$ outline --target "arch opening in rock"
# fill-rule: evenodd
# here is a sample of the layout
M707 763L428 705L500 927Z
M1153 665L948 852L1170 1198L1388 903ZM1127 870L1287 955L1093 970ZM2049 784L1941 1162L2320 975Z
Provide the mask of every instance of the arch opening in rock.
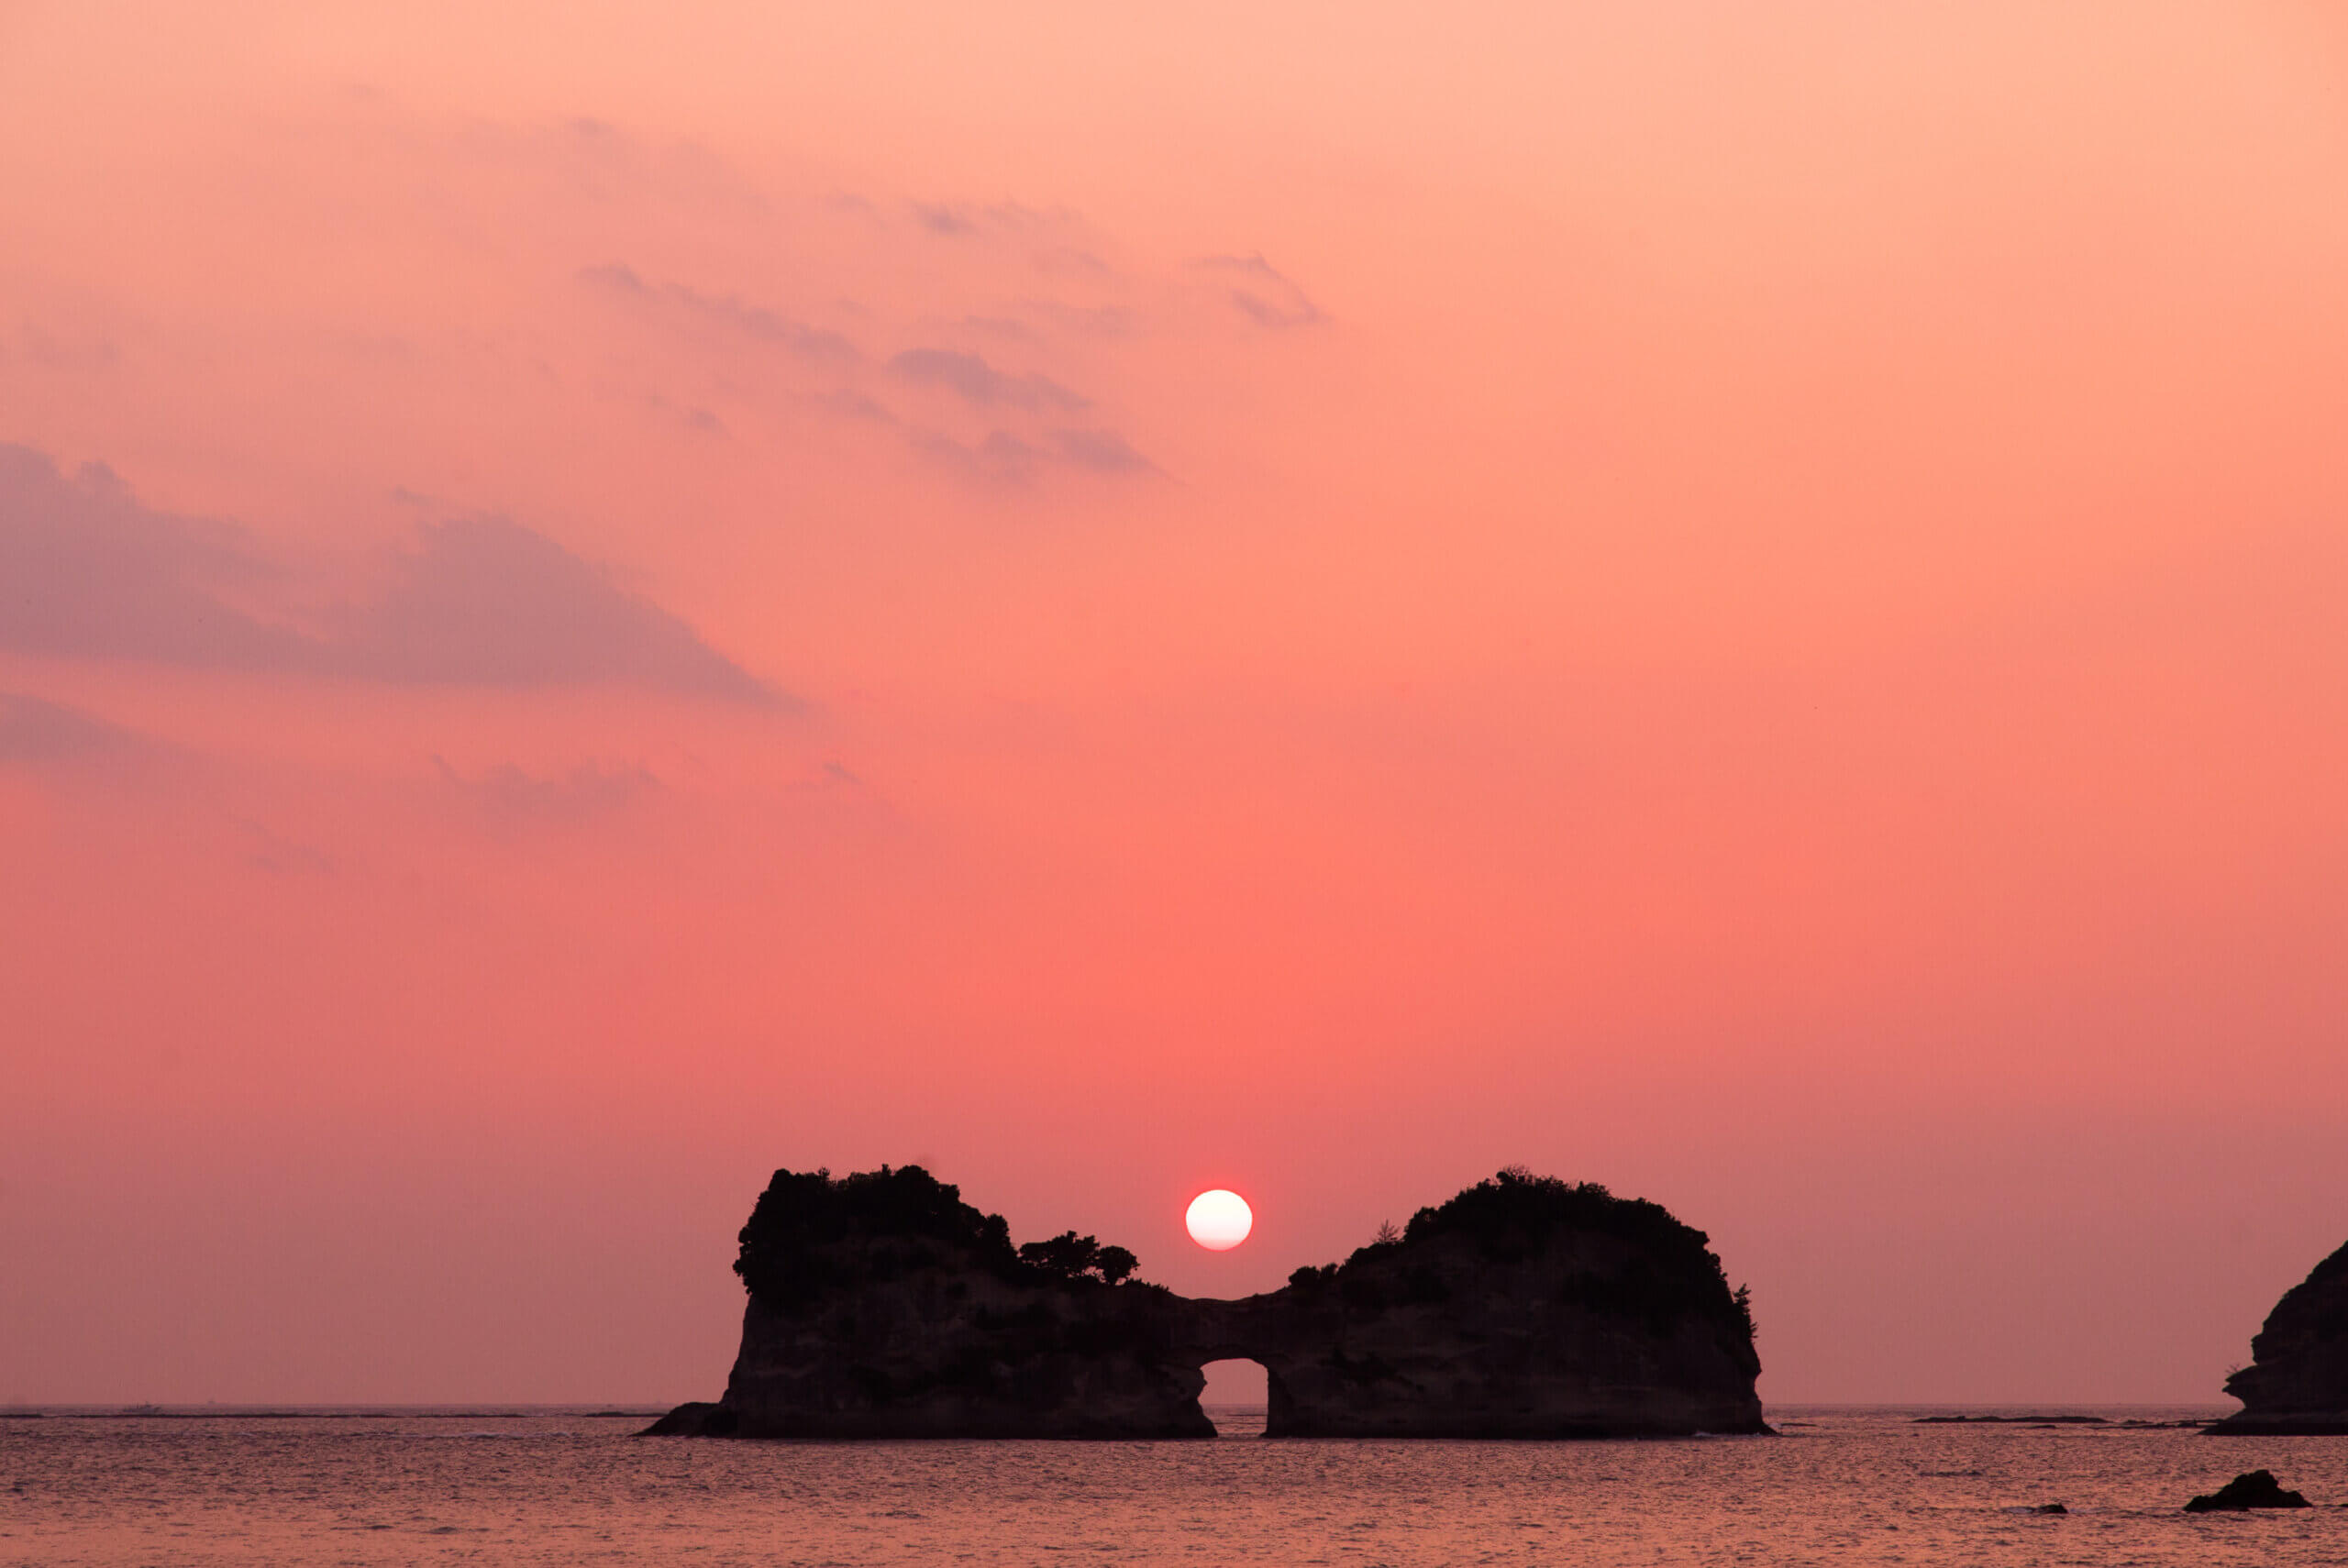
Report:
M1259 1437L1264 1436L1268 1405L1268 1372L1264 1364L1249 1358L1231 1357L1206 1362L1200 1369L1207 1382L1198 1399L1202 1408L1221 1437Z

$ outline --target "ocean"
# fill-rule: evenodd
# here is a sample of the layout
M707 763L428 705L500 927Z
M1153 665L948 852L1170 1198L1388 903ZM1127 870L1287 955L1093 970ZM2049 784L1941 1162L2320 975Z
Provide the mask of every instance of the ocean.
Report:
M2175 1564L2339 1565L2348 1559L2348 1439L2213 1439L2165 1423L2223 1413L2215 1408L2006 1408L2075 1418L2059 1423L1919 1421L1954 1408L1772 1407L1781 1436L1612 1442L1261 1441L1261 1408L1209 1407L1224 1437L1196 1442L886 1442L832 1444L635 1438L649 1412L559 1408L69 1412L0 1418L0 1563L156 1568L183 1564ZM2188 1516L2179 1505L2243 1471L2264 1467L2320 1506L2303 1511Z

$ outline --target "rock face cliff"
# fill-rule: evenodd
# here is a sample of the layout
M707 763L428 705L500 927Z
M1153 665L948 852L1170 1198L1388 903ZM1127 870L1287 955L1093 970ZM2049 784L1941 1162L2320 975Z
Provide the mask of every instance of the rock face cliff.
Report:
M724 1397L714 1405L680 1407L652 1430L780 1438L979 1437L1167 1438L1213 1435L1196 1400L1204 1376L1174 1352L1180 1299L1161 1287L1126 1281L1132 1254L1071 1236L1014 1250L1004 1220L961 1202L958 1190L910 1165L831 1179L826 1173L777 1172L741 1232L737 1268L749 1292L739 1352Z
M1614 1198L1603 1189L1506 1172L1414 1217L1399 1239L1372 1243L1339 1264L1297 1270L1285 1290L1237 1303L1190 1302L1194 1347L1255 1358L1268 1367L1268 1436L1555 1438L1764 1431L1752 1324L1742 1292L1732 1293L1704 1236L1652 1203Z
M1207 1361L1254 1358L1268 1368L1267 1436L1582 1437L1763 1431L1751 1320L1741 1291L1732 1294L1704 1237L1656 1206L1512 1170L1468 1190L1340 1264L1297 1270L1285 1289L1239 1300L1194 1300L1130 1279L1132 1254L1072 1234L1013 1249L1001 1217L983 1215L917 1166L847 1176L778 1172L743 1231L737 1268L750 1292L740 1351L724 1398L673 1410L652 1432L763 1437L1212 1437L1197 1401Z
M2206 1430L2212 1435L2348 1435L2348 1244L2318 1264L2306 1279L2283 1295L2251 1343L2254 1363L2232 1374L2225 1391L2243 1401L2245 1408Z

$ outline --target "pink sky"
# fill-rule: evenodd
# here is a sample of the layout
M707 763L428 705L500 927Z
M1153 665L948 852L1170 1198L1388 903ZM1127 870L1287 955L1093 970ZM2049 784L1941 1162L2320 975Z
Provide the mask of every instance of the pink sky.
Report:
M2209 1400L2278 1293L2348 1234L2348 24L2314 1L1181 6L1142 19L1081 5L0 5L0 1400L683 1399L721 1386L739 1311L732 1237L770 1169L922 1160L1028 1238L1073 1226L1133 1246L1146 1275L1201 1295L1259 1290L1512 1161L1667 1203L1753 1286L1770 1400ZM1215 1185L1256 1204L1255 1237L1220 1256L1180 1238L1183 1204Z

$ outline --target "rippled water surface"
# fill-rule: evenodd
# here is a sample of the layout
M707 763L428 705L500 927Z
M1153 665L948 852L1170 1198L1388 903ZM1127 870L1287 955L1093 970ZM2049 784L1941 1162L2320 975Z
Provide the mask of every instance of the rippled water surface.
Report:
M560 1412L158 1417L71 1416L0 1419L0 1562L57 1564L695 1563L1468 1563L2338 1564L2348 1562L2348 1507L2242 1516L2183 1515L2178 1505L2243 1470L2265 1467L2321 1505L2348 1504L2348 1439L2207 1439L2191 1430L2121 1424L2215 1412L2098 1409L2110 1425L1918 1425L1919 1411L1773 1408L1783 1436L1639 1442L1512 1443L1251 1441L1261 1415L1223 1408L1224 1441L1183 1443L766 1443L632 1437L642 1418ZM2058 1500L2063 1517L2015 1511Z

